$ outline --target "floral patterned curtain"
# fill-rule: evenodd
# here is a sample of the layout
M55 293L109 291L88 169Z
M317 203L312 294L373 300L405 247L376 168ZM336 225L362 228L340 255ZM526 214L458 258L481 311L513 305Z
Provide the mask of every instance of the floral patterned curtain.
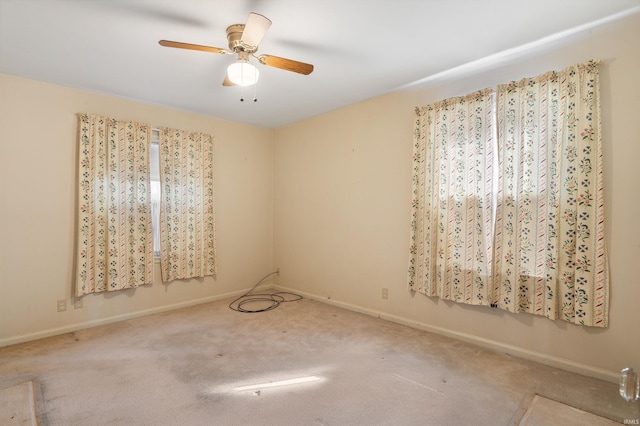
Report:
M606 327L608 320L608 277L604 239L602 157L599 98L599 79L597 63L591 62L499 86L497 91L499 174L499 187L496 218L494 303L510 312L526 312L585 325Z
M124 289L152 283L153 263L153 249L149 184L149 148L151 127L146 124L119 121L105 117L83 114L79 114L79 194L77 272L76 295L80 296L91 293Z
M413 159L414 163L413 178L412 228L411 239L409 277L409 288L427 295L469 304L487 305L491 303L490 277L492 265L492 191L493 143L492 139L493 95L491 90L487 89L463 97L448 99L426 107L416 108L417 117L414 138Z
M166 128L161 128L160 133L160 176L162 188L160 219L162 276L164 281L216 275L215 230L214 201L213 148L213 139L212 135Z

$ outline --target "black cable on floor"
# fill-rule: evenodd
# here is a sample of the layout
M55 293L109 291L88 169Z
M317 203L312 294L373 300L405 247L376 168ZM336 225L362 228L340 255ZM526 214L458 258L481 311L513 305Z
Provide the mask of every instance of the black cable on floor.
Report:
M243 295L233 301L229 304L229 308L235 311L245 313L254 313L270 311L278 307L282 303L296 301L302 299L302 296L291 292L278 292L266 294L250 294L254 289L265 280L271 276L279 273L279 271L275 271L266 275L260 280L248 291ZM243 307L247 304L256 302L270 302L271 304L264 308L258 309L252 309ZM286 296L294 296L292 298Z

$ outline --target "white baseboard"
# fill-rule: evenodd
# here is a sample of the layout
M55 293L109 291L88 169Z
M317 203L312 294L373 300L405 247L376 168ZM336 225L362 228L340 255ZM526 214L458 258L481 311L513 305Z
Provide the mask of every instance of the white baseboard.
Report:
M238 291L230 292L198 299L167 305L152 308L86 322L77 323L27 334L0 339L0 347L31 341L54 336L103 325L149 315L173 310L233 297L237 297L246 293L250 289L245 289ZM266 284L255 289L260 290L273 287L269 284Z
M293 292L306 298L322 302L353 311L376 317L381 319L452 338L517 357L533 361L549 366L614 383L618 383L620 377L619 373L602 369L562 358L489 339L436 326L370 309L329 298L308 293L278 285L272 286L279 291Z

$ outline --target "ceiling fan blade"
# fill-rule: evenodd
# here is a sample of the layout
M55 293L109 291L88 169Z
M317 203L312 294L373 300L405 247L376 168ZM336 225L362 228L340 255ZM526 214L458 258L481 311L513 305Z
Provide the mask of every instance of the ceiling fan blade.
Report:
M262 15L253 12L250 13L244 28L241 38L242 43L253 47L257 47L271 25L271 21L269 19Z
M229 53L227 50L215 47L199 45L166 40L160 40L159 44L166 47L180 48L185 49L202 51L215 53L219 53L224 54Z
M279 57L270 55L260 55L258 58L260 62L265 65L290 71L306 75L310 74L314 69L313 65L284 58Z
M223 82L223 86L235 86L236 84L231 81L228 77L229 76L225 76L225 78Z

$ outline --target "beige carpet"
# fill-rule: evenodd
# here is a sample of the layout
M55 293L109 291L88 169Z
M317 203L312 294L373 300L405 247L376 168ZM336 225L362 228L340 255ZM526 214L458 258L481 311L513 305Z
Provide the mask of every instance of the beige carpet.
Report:
M304 299L261 314L245 314L228 310L228 301L220 301L103 326L0 349L0 389L33 380L38 423L43 426L104 425L382 425L519 425L536 394L619 422L640 417L637 407L620 399L616 385L486 350L472 345L314 301ZM307 382L294 384L286 381L302 378Z
M36 426L36 420L33 391L33 386L31 381L0 389L0 425L5 426Z

